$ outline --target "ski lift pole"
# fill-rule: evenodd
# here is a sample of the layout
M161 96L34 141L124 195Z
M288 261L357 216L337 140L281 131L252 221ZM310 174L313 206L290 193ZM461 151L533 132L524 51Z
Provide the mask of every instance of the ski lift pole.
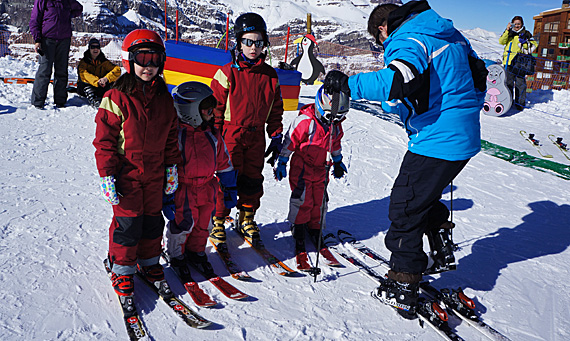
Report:
M288 27L287 35L286 38L285 55L284 59L284 63L287 63L288 47L290 35L290 27Z
M228 40L229 34L229 13L227 13L226 24L226 38L225 49L226 53L228 49L229 38Z
M324 190L322 203L321 210L319 236L317 243L317 255L315 267L311 268L310 272L314 277L314 283L321 271L319 267L319 258L321 247L321 243L324 225L325 221L326 209L326 204L328 201L327 188L329 181L330 172L332 160L332 151L334 131L334 119L338 113L340 93L334 91L333 95L331 107L331 113L329 123L329 129L330 135L325 170L326 168L326 174L324 182Z
M164 10L165 14L165 37L164 41L167 41L167 0L165 0Z
M179 38L178 32L179 28L179 19L178 18L179 12L177 8L176 13L176 42L178 42Z

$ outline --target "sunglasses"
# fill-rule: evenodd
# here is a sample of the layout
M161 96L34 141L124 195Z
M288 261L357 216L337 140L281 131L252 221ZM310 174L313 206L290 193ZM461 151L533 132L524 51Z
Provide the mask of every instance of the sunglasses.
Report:
M92 45L88 47L91 49L100 49L100 45Z
M164 64L165 60L165 56L164 52L157 51L151 50L138 50L130 53L130 60L134 61L134 63L140 66L144 67L151 66L160 67Z
M263 40L254 40L256 41L246 38L242 38L241 41L241 43L249 47L250 47L255 44L255 47L260 48L264 47L265 45L265 41Z

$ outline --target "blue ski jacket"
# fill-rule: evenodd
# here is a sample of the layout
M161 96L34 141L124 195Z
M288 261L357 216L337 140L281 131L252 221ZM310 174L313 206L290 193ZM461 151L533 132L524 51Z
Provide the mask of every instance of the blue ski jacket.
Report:
M468 56L478 58L467 39L453 27L452 21L441 17L427 5L426 1L411 1L397 10L404 13L399 20L394 20L391 15L388 21L388 37L384 44L384 56L386 68L376 72L362 73L349 77L349 85L352 99L365 99L379 101L389 101L390 112L398 112L409 136L408 151L421 155L451 161L466 160L477 154L481 150L480 137L480 111L484 102L485 93L475 88Z

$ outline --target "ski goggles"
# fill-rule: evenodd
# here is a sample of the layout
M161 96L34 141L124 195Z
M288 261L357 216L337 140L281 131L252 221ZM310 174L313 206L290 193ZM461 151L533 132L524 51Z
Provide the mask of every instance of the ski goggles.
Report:
M152 50L139 50L130 53L131 60L136 64L143 67L152 66L156 67L160 67L164 64L165 60L165 56L164 52Z
M263 40L254 40L256 41L246 38L242 38L241 41L241 43L249 47L250 47L253 45L258 48L261 48L265 46L265 41Z

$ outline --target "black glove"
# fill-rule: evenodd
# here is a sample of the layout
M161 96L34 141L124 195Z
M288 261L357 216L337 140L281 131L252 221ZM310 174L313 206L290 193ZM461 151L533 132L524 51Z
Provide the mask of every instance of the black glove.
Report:
M347 174L347 169L343 162L342 161L342 155L337 155L332 157L333 163L333 174L334 178L339 179L343 177L346 172Z
M272 137L271 140L270 144L267 149L264 155L264 157L271 155L267 162L269 164L274 167L274 164L281 151L282 147L282 134L278 134L278 135Z
M348 76L342 72L337 70L333 70L328 72L325 78L324 83L324 89L326 93L330 94L343 92L349 96L350 96L350 89L348 83Z

